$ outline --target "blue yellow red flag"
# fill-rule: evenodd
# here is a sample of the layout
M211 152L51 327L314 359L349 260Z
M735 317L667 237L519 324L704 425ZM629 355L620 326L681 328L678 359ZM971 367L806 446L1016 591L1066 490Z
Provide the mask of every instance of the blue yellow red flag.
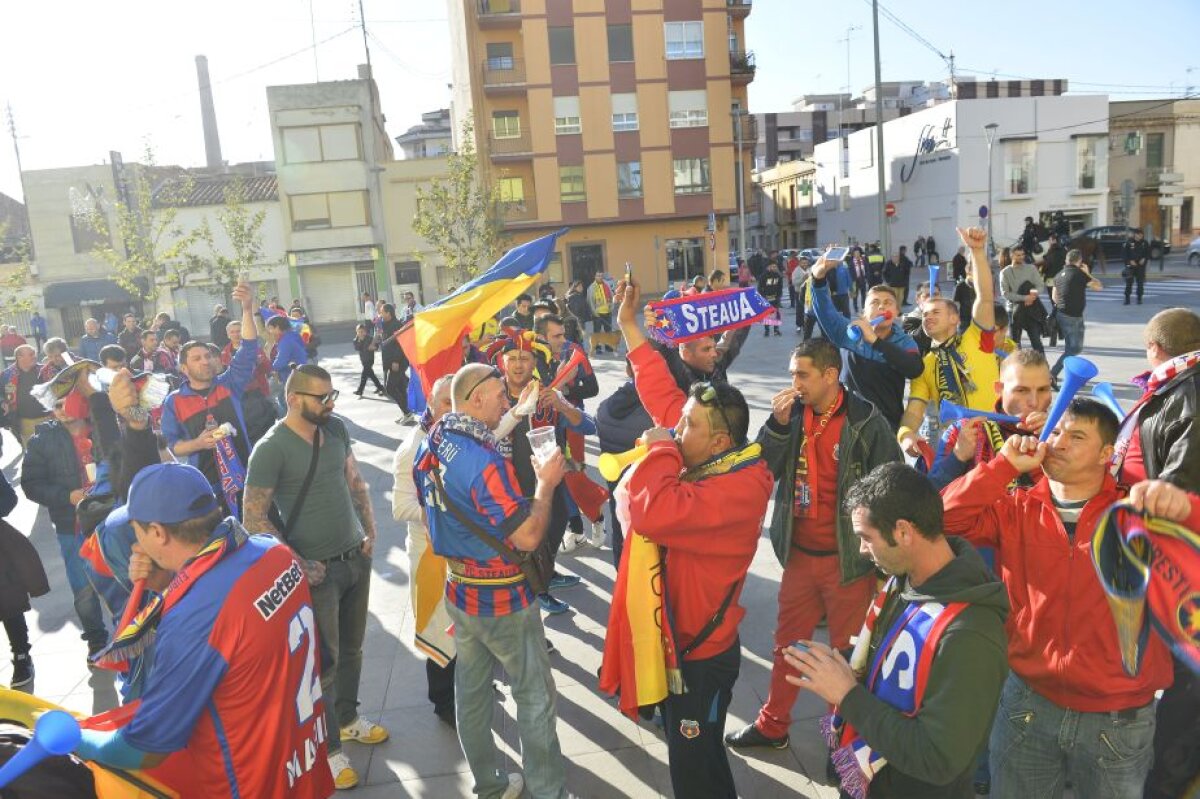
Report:
M420 379L424 393L428 395L432 383L440 377L455 372L462 363L462 339L467 333L495 315L534 285L545 271L555 248L557 238L567 232L567 227L513 248L506 253L490 268L452 293L417 312L412 320L397 333L397 340Z

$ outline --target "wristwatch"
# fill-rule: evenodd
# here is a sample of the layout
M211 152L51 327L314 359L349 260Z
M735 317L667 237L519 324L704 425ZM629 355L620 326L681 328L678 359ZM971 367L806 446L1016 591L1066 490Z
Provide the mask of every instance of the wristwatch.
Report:
M135 405L125 410L122 414L126 420L135 424L143 425L148 422L150 415L149 410L139 405Z

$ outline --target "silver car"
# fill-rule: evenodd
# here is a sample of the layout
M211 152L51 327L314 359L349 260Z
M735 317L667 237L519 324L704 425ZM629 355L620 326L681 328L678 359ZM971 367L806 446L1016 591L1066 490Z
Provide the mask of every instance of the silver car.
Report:
M1190 242L1187 249L1187 261L1189 266L1200 268L1200 236Z

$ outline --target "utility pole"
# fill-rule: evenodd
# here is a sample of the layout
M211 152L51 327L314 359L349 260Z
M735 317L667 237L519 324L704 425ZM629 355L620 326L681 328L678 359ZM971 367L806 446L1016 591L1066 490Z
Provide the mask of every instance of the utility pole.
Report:
M880 54L880 45L878 0L872 0L874 51L876 155L877 174L878 215L881 234L880 239L885 259L891 256L890 233L885 209L886 205L886 191L883 134L883 105Z
M364 8L363 4L363 0L358 0L358 6L360 18L360 26L363 40L366 63L369 69L371 66L371 59L368 42Z
M842 178L848 178L848 143L844 141L843 129L843 110L841 93L839 91L838 102L838 129L839 151L839 172ZM861 25L851 25L846 28L846 36L844 40L846 47L846 66L847 82L846 87L847 107L853 99L851 76L851 50L850 45L852 31L861 30ZM849 110L848 106L845 110Z
M25 183L14 113L10 101L7 105L7 126L12 139L22 194L22 201L28 209L28 201ZM27 237L28 257L30 261L35 260L34 243L30 230Z

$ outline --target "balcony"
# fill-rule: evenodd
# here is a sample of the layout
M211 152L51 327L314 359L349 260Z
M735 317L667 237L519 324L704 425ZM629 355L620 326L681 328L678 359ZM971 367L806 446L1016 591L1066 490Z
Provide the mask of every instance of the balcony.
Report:
M754 53L750 51L744 52L731 51L729 55L731 80L735 83L749 84L754 78L756 69Z
M758 131L757 118L751 114L747 113L740 114L741 140L743 146L752 145L758 141ZM735 139L735 144L738 133L737 127L738 120L735 119L733 132Z
M749 15L752 8L752 0L726 0L726 3L729 15L734 18L744 18Z
M499 217L505 224L514 223L531 222L537 219L536 200L531 196L519 202L503 202L498 205Z
M497 137L494 133L489 135L489 152L493 161L517 160L532 158L531 138L529 132L525 131L515 136L509 136Z
M484 61L482 67L483 86L485 91L494 94L498 94L524 91L526 84L526 72L524 60L508 57L491 58Z
M520 0L477 0L477 15L479 27L483 29L489 29L509 27L520 27L521 20Z

